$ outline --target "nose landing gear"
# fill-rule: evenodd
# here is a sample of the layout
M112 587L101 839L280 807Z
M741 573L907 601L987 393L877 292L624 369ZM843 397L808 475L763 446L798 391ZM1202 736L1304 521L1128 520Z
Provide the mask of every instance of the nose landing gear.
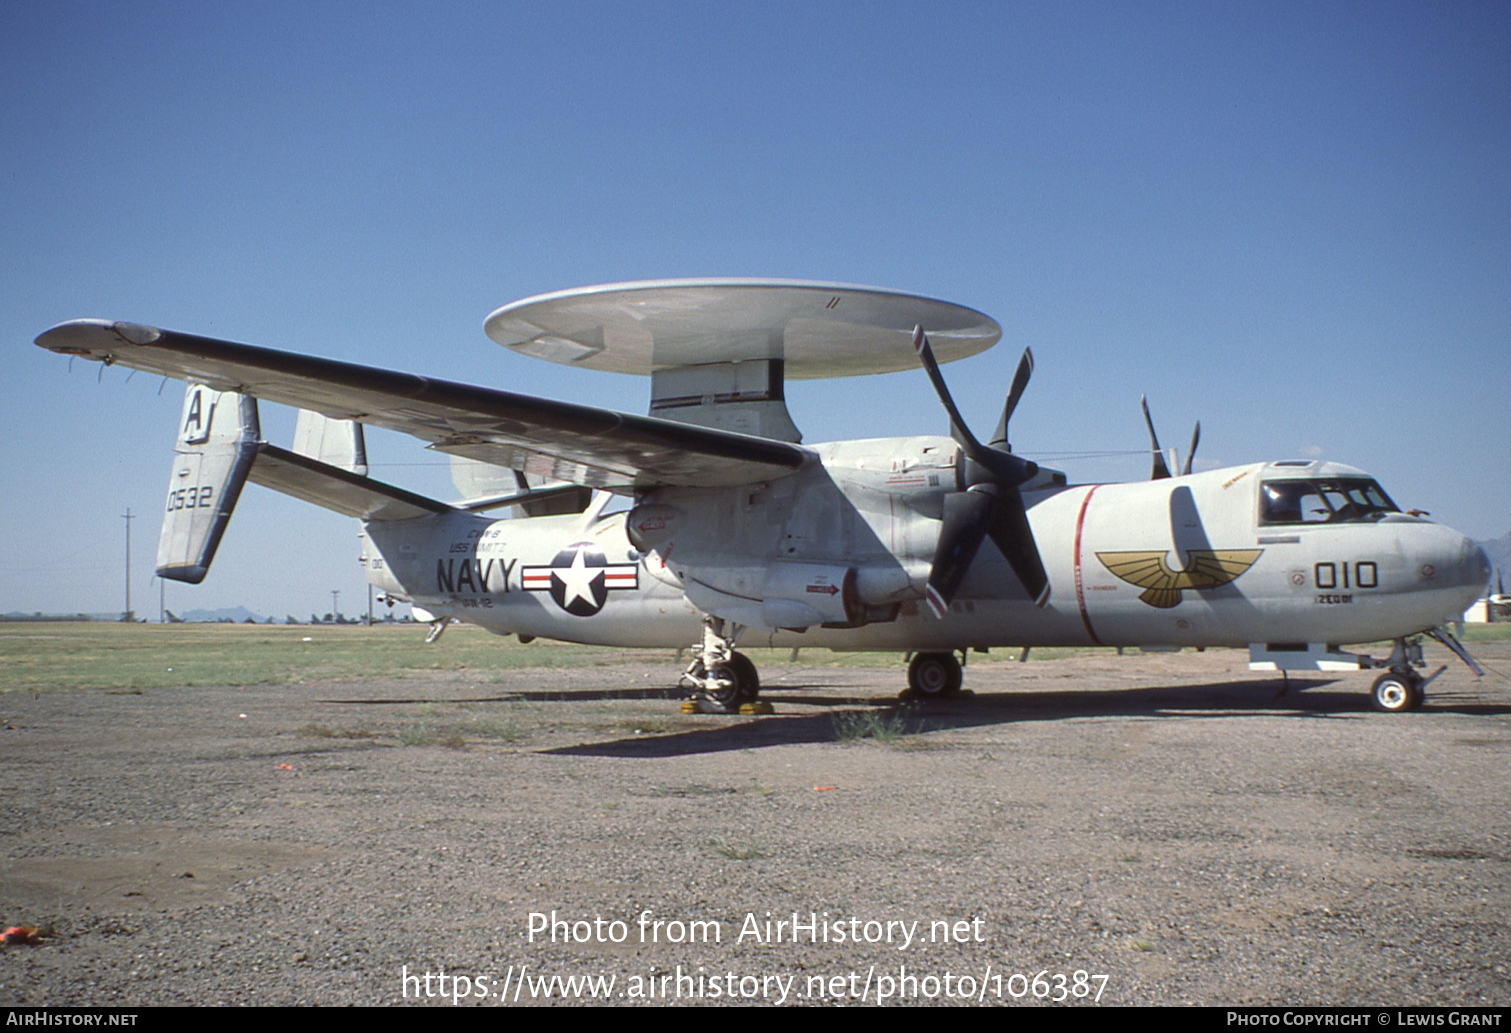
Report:
M1426 678L1417 673L1416 668L1425 668L1425 663L1420 640L1409 642L1403 638L1395 639L1393 652L1384 664L1390 668L1389 673L1380 676L1372 686L1371 701L1375 709L1387 712L1404 712L1419 709L1425 699L1425 687L1447 669L1445 665ZM1484 673L1460 642L1444 627L1429 629L1424 633L1446 647L1463 661L1477 677Z
M1409 641L1405 638L1396 638L1392 653L1386 661L1374 663L1389 668L1388 672L1378 677L1371 687L1371 703L1374 709L1385 712L1407 712L1419 709L1425 698L1424 688L1427 682L1415 669L1425 667L1420 639Z

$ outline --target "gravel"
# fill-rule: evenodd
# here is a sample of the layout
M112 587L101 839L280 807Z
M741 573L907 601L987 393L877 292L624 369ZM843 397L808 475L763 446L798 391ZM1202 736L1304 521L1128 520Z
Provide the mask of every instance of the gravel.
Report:
M1037 1004L1031 982L1072 1004L1233 1004L1508 1005L1508 887L1511 883L1511 686L1449 667L1418 714L1371 713L1365 676L1278 680L1247 672L1244 652L973 662L961 700L898 707L901 669L775 665L762 671L771 717L686 716L657 690L676 675L667 661L517 672L503 679L431 672L393 680L0 696L0 921L44 927L43 945L0 947L0 1002L13 1005L442 1004L532 1000L520 977L614 976L610 1002L637 1003L651 990L685 1002L858 1000L887 988L907 1003L946 1003L961 997ZM796 915L832 934L767 943L763 925ZM1511 642L1476 650L1495 668L1511 671ZM686 942L696 921L720 942ZM569 925L531 935L553 913ZM849 943L869 930L894 942Z

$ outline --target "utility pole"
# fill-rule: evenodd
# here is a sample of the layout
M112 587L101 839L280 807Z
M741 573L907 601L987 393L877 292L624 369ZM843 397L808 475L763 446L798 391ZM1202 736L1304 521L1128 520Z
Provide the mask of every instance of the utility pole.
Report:
M122 620L129 623L135 621L131 606L130 587L130 548L131 542L130 525L133 518L129 506L124 516L126 523L125 576L125 610Z

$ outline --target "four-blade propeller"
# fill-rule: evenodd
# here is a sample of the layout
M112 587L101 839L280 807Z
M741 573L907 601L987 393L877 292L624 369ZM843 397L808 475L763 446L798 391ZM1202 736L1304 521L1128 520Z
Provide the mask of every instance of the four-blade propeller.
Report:
M935 616L944 617L984 538L990 536L1038 607L1048 603L1049 582L1030 527L1020 487L1039 472L1036 464L1012 454L1007 439L1007 426L1034 368L1031 351L1024 351L991 444L983 446L962 420L944 381L924 331L920 325L914 330L913 345L948 415L953 439L962 447L964 491L949 492L944 498L940 535L925 593Z

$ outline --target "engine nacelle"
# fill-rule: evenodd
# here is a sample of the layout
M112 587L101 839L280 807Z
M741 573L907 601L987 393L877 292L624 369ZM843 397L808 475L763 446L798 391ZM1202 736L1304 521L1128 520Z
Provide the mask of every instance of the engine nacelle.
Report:
M852 623L862 615L863 609L856 591L856 573L853 567L805 563L775 562L769 569L763 591L762 607L770 616L766 626L791 627L833 623L845 624Z

